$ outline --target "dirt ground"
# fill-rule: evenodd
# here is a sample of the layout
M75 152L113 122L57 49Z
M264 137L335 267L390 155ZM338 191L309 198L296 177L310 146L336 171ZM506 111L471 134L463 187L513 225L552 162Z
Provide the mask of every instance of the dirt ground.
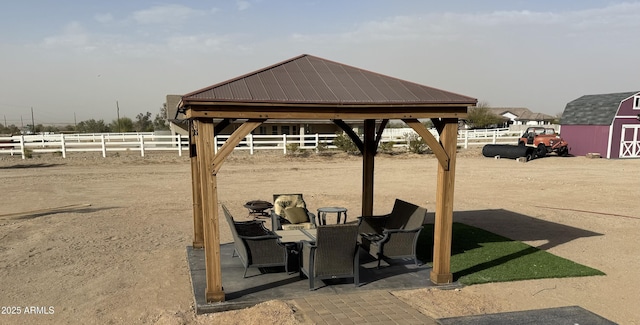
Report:
M305 324L291 301L269 301L249 309L202 316L195 316L185 250L193 241L191 185L189 158L170 153L149 154L143 158L134 154L112 155L104 159L97 154L71 154L65 159L51 155L43 155L28 160L2 155L0 161L2 204L0 208L0 324L65 324L88 323L111 324ZM435 318L577 305L620 324L639 324L640 219L638 198L640 193L640 160L617 160L550 157L522 163L507 159L484 158L475 150L465 150L458 154L454 211L457 220L545 249L552 253L603 271L606 276L523 281L468 286L455 290L422 289L392 292L422 312ZM361 209L361 158L341 154L300 158L285 157L278 153L257 153L254 157L238 151L223 165L218 177L219 198L235 215L247 218L243 203L253 199L271 200L272 193L303 192L310 210L325 206L343 206L349 208L349 219L356 217ZM437 161L431 155L380 155L376 160L374 213L387 213L397 197L435 210ZM232 241L227 225L222 224L222 243ZM65 206L70 208L39 213L19 213Z

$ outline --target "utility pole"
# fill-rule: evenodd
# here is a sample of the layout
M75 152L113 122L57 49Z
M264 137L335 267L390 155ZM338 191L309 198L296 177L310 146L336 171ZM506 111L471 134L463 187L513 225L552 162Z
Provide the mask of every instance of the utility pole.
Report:
M33 111L33 107L31 107L31 111L32 127L32 134L35 134L35 127L34 118Z
M117 111L117 120L118 130L119 134L121 132L120 129L121 131L120 123L119 110L119 106L118 101L116 101Z

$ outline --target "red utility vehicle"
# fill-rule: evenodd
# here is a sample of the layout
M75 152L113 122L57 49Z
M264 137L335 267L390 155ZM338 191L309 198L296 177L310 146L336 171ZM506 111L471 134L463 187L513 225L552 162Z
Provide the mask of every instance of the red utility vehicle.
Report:
M518 144L521 146L529 146L535 148L535 153L537 157L543 157L547 155L547 153L554 152L561 156L565 156L569 154L568 143L561 138L555 131L553 128L537 127L529 127L521 137Z

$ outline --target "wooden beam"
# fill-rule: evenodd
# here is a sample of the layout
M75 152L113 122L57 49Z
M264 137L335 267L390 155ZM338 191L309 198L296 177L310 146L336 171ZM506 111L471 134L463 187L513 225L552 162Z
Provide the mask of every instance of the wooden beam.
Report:
M450 266L452 235L453 209L455 176L455 168L457 144L457 134L458 126L457 119L442 119L443 126L443 130L440 135L440 140L449 158L449 168L445 169L442 165L438 165L437 181L436 204L434 231L434 242L433 265L430 275L431 281L436 284L442 284L451 283L453 279Z
M205 296L206 302L220 302L225 300L225 295L222 286L222 281L220 255L220 235L218 211L217 186L217 177L212 173L214 156L214 122L210 119L205 119L198 122L198 139L197 154L198 158L202 184L201 189L202 196L203 218L205 261L206 285Z
M203 212L201 203L202 197L201 181L202 177L200 172L198 156L197 155L198 140L197 127L198 121L190 120L189 125L189 150L191 166L192 190L193 212L194 233L193 242L193 248L199 249L204 247L203 218Z
M215 134L219 134L228 126L236 119L226 118L215 125L214 132Z
M432 150L438 160L440 166L447 170L449 169L450 162L450 158L445 150L438 140L436 140L432 133L420 122L416 119L404 119L402 120L419 134L426 143ZM456 130L456 138L457 136L457 128Z
M406 111L408 112L394 111L393 107L387 107L387 110L370 110L361 108L352 112L348 111L266 111L259 110L255 111L234 110L229 108L216 108L216 110L189 109L185 112L186 118L224 118L247 119L307 119L330 120L347 120L351 119L355 120L374 119L415 119L438 118L442 117L447 118L467 118L466 107L462 108L456 107L448 107L432 109L428 111Z
M359 137L348 124L346 124L343 120L339 119L336 119L332 121L343 130L355 144L361 153L365 152L364 151L364 146L362 141Z
M375 140L376 144L376 148L377 148L381 139L383 132L387 125L389 121L389 119L383 119L376 133L376 138Z
M377 149L377 144L375 140L375 120L369 119L364 121L364 135L363 168L362 208L362 216L369 216L373 215L374 181L374 166L375 156Z
M439 135L440 134L441 134L443 130L444 126L444 124L441 120L440 118L431 118L431 120Z
M192 109L217 110L226 110L241 111L245 110L254 111L270 111L275 110L288 111L330 110L339 111L364 110L393 111L416 110L432 110L435 108L440 108L454 107L466 109L471 106L476 106L477 100L442 103L443 102L425 103L413 103L409 102L399 103L367 103L359 104L331 103L310 103L280 102L276 101L272 102L247 102L225 101L218 101L214 100L210 101L188 100L182 103L181 108L184 110Z
M237 129L233 132L218 151L214 158L212 162L212 172L215 176L219 170L222 164L226 158L243 139L252 131L263 123L266 119L252 119L244 123Z

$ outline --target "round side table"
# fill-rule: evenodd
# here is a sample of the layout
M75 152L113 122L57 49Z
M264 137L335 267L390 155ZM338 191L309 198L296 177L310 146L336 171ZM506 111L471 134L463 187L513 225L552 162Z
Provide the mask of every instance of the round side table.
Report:
M336 213L336 223L340 225L341 217L344 216L342 223L346 223L347 217L347 209L343 207L322 207L317 209L318 217L318 218L320 225L326 225L326 214L329 213Z

